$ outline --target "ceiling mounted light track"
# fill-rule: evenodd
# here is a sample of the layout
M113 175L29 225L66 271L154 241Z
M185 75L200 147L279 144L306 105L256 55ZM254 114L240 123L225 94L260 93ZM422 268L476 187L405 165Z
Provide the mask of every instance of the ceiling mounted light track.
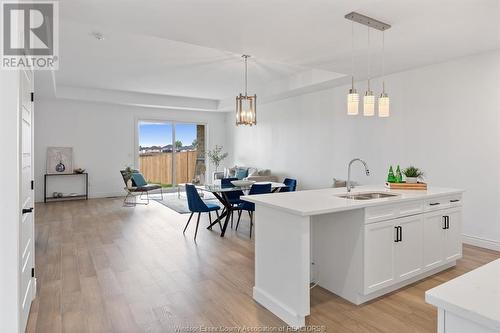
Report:
M369 27L370 28L376 29L380 31L384 31L390 29L391 25L364 15L356 12L352 12L350 13L345 15L346 20L347 19L355 22Z
M371 67L371 54L370 29L375 29L382 32L382 78L385 74L385 36L384 32L392 26L389 24L355 12L350 13L345 15L345 18L349 20L363 25L368 27L368 71L367 90L363 98L363 116L375 116L375 111L376 99L371 88L371 80L372 76ZM354 29L352 24L352 32L351 77L351 88L347 96L347 115L357 115L359 106L359 97L354 86L354 48L353 44L354 38ZM379 117L389 117L389 109L390 101L385 89L385 78L382 83L382 92L378 101Z
M240 93L236 98L236 125L250 125L248 126L256 125L256 93L252 96L248 96L247 89L248 82L247 80L248 68L247 61L250 55L242 55L242 58L244 58L244 63L245 69L244 73L245 87L245 91L244 95Z

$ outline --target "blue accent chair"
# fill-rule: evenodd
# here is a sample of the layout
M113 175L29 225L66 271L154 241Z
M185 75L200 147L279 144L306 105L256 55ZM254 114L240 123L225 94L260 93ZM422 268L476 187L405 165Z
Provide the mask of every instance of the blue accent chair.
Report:
M243 210L247 211L249 215L250 219L250 239L252 234L253 220L253 213L255 210L255 205L256 204L244 201L242 203L238 205L239 213L236 228L237 231L242 213ZM271 193L271 184L269 183L267 184L256 184L252 185L248 195L252 195L263 194Z
M209 219L211 225L211 212L215 211L217 215L217 218L219 218L218 210L220 210L220 206L214 204L206 203L201 199L195 186L190 184L186 184L186 192L188 203L189 210L192 212L187 223L183 231L184 234L188 226L194 213L198 213L197 221L194 239L196 239L201 213L209 213ZM222 231L222 226L219 220L219 226Z
M224 194L229 203L233 206L237 206L243 202L240 199L240 197L245 194L240 190L238 191L224 192ZM235 187L231 182L239 179L235 177L233 178L222 178L221 181L221 186L222 188ZM233 226L233 215L234 211L231 211L231 229Z
M283 182L287 187L284 187L280 189L280 192L292 192L296 191L297 184L297 180L288 178L285 178Z

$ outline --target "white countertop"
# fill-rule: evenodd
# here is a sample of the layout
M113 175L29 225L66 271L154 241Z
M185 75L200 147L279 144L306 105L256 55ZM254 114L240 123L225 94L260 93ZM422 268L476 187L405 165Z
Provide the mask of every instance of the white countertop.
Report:
M336 195L346 194L346 188L328 188L324 189L290 192L246 196L242 196L241 199L258 205L262 205L286 211L290 213L302 216L307 216L324 214L356 209L372 206L389 204L421 199L423 200L446 195L460 194L464 190L456 189L430 187L426 190L389 190L382 186L359 186L352 189L351 194L366 192L385 192L397 194L397 196L392 197L368 200L356 200L341 198Z
M426 292L426 302L462 317L488 327L496 331L500 331L500 258L494 261L436 287Z

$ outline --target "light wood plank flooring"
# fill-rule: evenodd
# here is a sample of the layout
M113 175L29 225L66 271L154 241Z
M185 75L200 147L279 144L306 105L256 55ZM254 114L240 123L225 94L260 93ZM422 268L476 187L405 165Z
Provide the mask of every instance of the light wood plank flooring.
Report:
M206 230L207 216L201 220L197 243L193 242L194 222L183 237L182 230L189 215L181 215L153 201L149 206L123 208L121 198L44 204L36 205L36 272L38 278L37 297L32 306L27 332L49 333L70 332L175 332L175 327L212 326L281 326L285 323L252 300L254 244L248 237L248 217L242 220L239 231L228 230L225 238L220 238L218 232ZM424 291L500 257L500 253L465 245L463 259L453 268L361 306L355 306L323 289L317 287L312 290L310 325L324 325L327 332L436 332L436 309L424 302Z

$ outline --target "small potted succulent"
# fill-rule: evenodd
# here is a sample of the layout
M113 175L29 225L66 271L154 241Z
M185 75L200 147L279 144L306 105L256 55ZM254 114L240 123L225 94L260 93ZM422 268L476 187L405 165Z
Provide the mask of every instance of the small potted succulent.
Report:
M406 179L406 183L417 183L419 179L423 179L424 173L423 171L418 168L413 166L410 166L403 170L403 174L404 174Z

